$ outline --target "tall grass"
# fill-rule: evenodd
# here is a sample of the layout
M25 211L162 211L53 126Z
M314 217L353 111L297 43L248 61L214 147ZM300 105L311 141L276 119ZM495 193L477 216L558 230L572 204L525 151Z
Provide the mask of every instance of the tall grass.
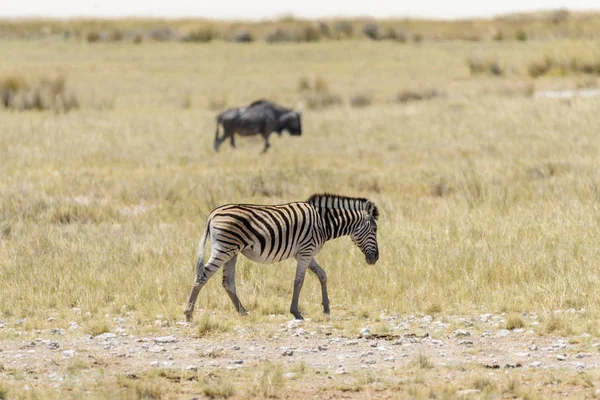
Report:
M41 326L55 309L68 324L73 308L81 309L82 332L97 332L113 327L92 321L119 314L125 306L142 325L151 325L159 313L166 320L179 320L193 282L195 250L208 212L217 205L236 202L277 203L306 199L310 194L323 191L371 198L380 206L380 262L367 267L361 254L346 237L327 244L317 259L328 273L333 316L355 316L364 311L371 315L439 310L444 313L518 312L583 308L590 319L599 313L598 277L594 272L600 231L594 222L600 214L596 151L598 136L593 124L597 114L598 98L575 100L569 105L521 96L498 96L477 91L482 86L498 85L496 77L469 78L463 61L477 44L463 45L452 58L445 44L404 45L402 58L388 50L398 45L380 41L359 43L349 55L346 43L326 42L289 46L238 46L232 54L228 43L198 46L193 53L168 46L130 46L125 56L118 47L107 45L102 56L91 46L71 45L79 50L59 55L34 43L0 43L9 68L19 68L35 53L64 69L72 81L102 96L115 96L121 105L113 110L89 110L57 116L51 113L18 113L1 111L3 128L0 138L0 218L3 233L0 237L0 314L6 321L26 317ZM216 93L227 93L230 104L247 104L261 94L286 104L298 104L304 93L296 90L299 69L305 72L312 91L316 76L324 76L327 88L347 98L362 90L386 99L403 87L435 82L461 95L405 105L377 103L359 110L344 106L305 111L302 137L272 136L270 153L257 158L260 140L237 138L237 149L224 148L220 154L213 153L214 111L199 107L192 112L180 108L175 101L189 89L200 104ZM237 281L240 298L259 324L271 313L287 319L295 262L260 267L240 256ZM199 335L212 332L232 333L235 325L222 319L237 318L217 275L200 293L196 321ZM301 306L306 316L321 315L319 282L309 275L302 292ZM114 70L98 69L113 79L98 79L98 70L78 68L82 59L99 64L115 63ZM504 55L525 60L530 50L517 47ZM203 321L201 316L212 311L217 315ZM323 59L329 60L325 72L321 68ZM199 61L212 58L210 66ZM354 65L357 56L365 63Z

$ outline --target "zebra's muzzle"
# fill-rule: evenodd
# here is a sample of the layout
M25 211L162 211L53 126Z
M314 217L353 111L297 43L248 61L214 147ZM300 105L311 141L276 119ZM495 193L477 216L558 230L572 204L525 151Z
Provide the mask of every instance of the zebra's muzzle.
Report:
M368 255L367 253L365 257L367 264L371 265L375 264L378 260L379 257L378 253L369 253Z

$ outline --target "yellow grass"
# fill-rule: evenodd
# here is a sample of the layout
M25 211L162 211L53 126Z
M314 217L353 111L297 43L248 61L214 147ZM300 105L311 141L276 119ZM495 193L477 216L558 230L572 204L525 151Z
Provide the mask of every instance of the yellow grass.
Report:
M196 249L209 210L221 204L239 202L272 204L305 199L311 194L324 191L373 199L380 207L379 262L371 267L347 237L327 244L317 259L328 273L332 318L348 318L341 326L355 335L361 314L373 319L377 315L420 312L467 315L489 312L535 312L548 316L538 334L587 331L597 336L595 324L586 324L600 315L598 256L600 205L598 98L569 100L535 99L516 90L526 81L526 65L549 52L569 48L598 49L598 43L569 41L514 43L424 43L401 46L387 42L347 41L279 46L214 43L192 48L185 44L98 44L93 47L76 43L2 41L0 74L34 76L62 72L80 100L80 109L70 113L1 111L0 155L0 320L11 321L27 317L26 332L48 327L47 317L53 317L66 328L72 319L94 334L110 329L114 316L133 315L141 331L153 329L153 320L179 321L193 281ZM257 138L239 138L235 152L225 144L218 155L212 151L216 111L208 108L212 98L226 98L229 106L246 104L263 96L293 107L304 99L297 82L318 77L345 99L343 106L304 112L302 137L272 136L270 153L259 156L262 144ZM196 314L198 336L231 332L232 325L268 324L270 314L288 315L294 272L294 261L264 266L238 259L238 294L251 315L246 318L237 317L217 275L200 293ZM503 77L471 76L466 61L471 54L494 55L503 63L525 68ZM299 303L306 317L322 318L318 279L308 276ZM419 88L440 88L445 94L429 100L400 103L392 101L399 92ZM456 393L456 386L434 388L410 380L401 391L421 398L431 391ZM548 77L535 82L538 87L574 87L574 78ZM476 384L521 396L527 390L502 381ZM353 109L347 101L354 93L373 93L371 106ZM161 395L163 383L126 386L133 391ZM555 317L555 310L585 309L582 319ZM259 395L277 395L269 385L257 381ZM239 393L237 387L228 387L224 395ZM108 109L97 106L106 100L114 105ZM200 317L214 311L218 320ZM182 108L181 100L189 98L194 101Z

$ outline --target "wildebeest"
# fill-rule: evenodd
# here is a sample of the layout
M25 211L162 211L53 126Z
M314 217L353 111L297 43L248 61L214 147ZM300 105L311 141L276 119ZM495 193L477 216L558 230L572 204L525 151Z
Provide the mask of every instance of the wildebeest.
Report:
M266 99L260 99L245 107L231 108L220 113L216 118L217 122L214 144L215 151L218 151L221 144L229 137L231 146L235 148L234 134L237 133L242 136L261 135L264 139L264 146L263 153L267 151L270 146L268 139L272 132L276 132L281 136L282 131L287 130L291 135L300 136L302 132L301 125L301 110L296 111L286 108ZM223 126L223 134L219 138L219 125Z

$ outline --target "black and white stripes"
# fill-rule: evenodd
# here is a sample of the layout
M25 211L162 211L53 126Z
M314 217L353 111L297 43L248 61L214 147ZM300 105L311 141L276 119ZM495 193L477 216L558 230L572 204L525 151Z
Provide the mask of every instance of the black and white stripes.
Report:
M326 241L348 234L365 255L368 264L374 264L378 258L378 249L376 237L378 210L374 203L369 200L328 194L315 194L305 202L297 202L280 205L264 205L238 204L221 206L211 212L198 251L196 279L185 312L187 319L191 319L198 294L207 281L219 268L223 265L223 285L238 312L245 313L246 311L237 297L235 283L235 266L237 255L241 253L251 260L261 263L272 263L295 257L297 261L297 266L293 296L290 312L298 319L303 318L298 311L298 299L307 268L316 274L321 282L324 312L329 313L329 303L326 284L327 278L325 271L314 261L314 256L319 252ZM209 261L204 265L204 246L209 235L211 242L211 252Z

